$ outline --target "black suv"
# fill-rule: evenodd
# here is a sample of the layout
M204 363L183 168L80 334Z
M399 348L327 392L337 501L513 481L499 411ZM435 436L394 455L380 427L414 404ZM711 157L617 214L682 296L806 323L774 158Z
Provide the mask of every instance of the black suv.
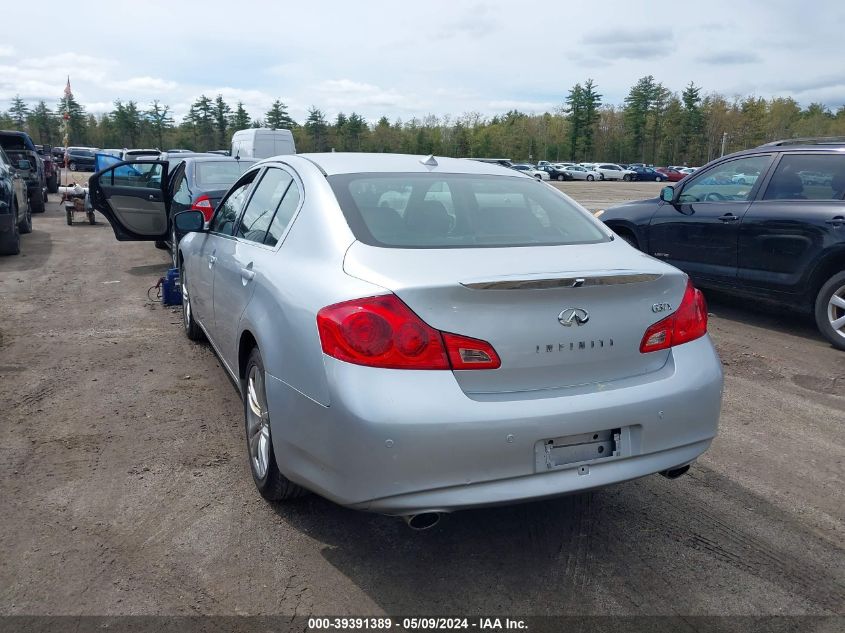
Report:
M672 186L664 187L659 198L633 202L596 213L618 235L636 247L687 272L700 285L775 302L813 314L820 332L837 348L845 350L845 138L828 139L798 139L779 141L719 158Z

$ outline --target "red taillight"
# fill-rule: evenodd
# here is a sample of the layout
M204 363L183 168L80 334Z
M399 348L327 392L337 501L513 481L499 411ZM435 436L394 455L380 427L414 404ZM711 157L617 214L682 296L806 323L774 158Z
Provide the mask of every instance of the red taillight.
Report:
M214 209L211 201L208 196L203 194L194 201L190 209L202 212L206 222L210 221Z
M643 337L639 350L644 353L665 349L691 341L701 337L707 332L707 305L703 294L688 281L684 295L680 306L673 314L654 324L647 329Z
M488 342L439 331L429 326L394 294L348 301L323 308L318 312L317 323L323 351L330 356L350 363L375 367L399 369L494 369L500 366L498 355Z

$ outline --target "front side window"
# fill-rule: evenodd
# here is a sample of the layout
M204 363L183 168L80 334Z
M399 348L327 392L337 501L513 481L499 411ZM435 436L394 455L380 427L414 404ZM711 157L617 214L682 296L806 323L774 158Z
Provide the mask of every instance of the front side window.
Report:
M139 188L158 188L161 182L163 167L162 163L133 163L116 167L104 174L102 182L116 187Z
M291 175L279 168L268 168L256 188L245 210L237 230L237 236L253 242L263 243L269 226L279 204L292 180Z
M751 199L751 193L759 177L764 174L772 159L771 155L756 155L724 162L692 178L682 191L679 197L679 202L683 204L706 202L737 201L746 201Z
M787 154L782 157L767 187L763 197L764 200L789 199L796 200L843 200L845 196L845 156L829 154Z
M229 193L218 207L209 225L209 231L225 235L232 235L236 221L242 208L255 174L251 174L251 177L237 184Z
M534 180L515 177L450 174L389 173L385 174L350 174L331 176L329 180L349 225L358 240L371 245L402 248L455 248L577 244L601 242L610 239L583 211L556 190Z

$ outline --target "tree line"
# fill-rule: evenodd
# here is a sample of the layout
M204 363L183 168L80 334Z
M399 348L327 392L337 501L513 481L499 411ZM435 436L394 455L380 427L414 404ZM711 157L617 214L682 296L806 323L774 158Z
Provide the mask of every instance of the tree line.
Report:
M202 94L178 123L167 106L156 99L145 107L134 101L115 100L112 112L96 115L89 113L70 95L63 96L52 109L42 100L33 105L16 96L7 111L0 113L0 129L26 130L37 143L56 145L62 144L62 118L67 117L69 144L110 148L135 147L182 148L200 151L229 148L232 132L251 127L287 128L293 131L298 151L350 151L393 152L463 157L499 157L517 160L586 160L701 165L721 154L723 142L728 153L777 139L807 136L845 136L845 105L833 112L823 104L813 103L803 107L791 97L766 98L751 96L729 98L714 92L706 93L692 82L679 93L671 91L650 75L637 80L621 104L605 104L593 79L572 86L556 111L533 115L515 110L489 117L479 113L390 120L386 115L373 122L356 113L339 113L332 122L316 105L309 108L304 122L293 121L284 102L276 100L262 118L252 118L240 101L232 107L218 94L214 99Z

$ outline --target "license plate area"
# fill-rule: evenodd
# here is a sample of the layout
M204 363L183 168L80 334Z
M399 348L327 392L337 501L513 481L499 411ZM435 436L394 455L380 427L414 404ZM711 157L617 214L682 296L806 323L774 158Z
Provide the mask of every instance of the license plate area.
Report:
M537 472L566 468L620 457L624 455L623 436L628 429L611 429L554 438L540 441L535 447L536 468Z

